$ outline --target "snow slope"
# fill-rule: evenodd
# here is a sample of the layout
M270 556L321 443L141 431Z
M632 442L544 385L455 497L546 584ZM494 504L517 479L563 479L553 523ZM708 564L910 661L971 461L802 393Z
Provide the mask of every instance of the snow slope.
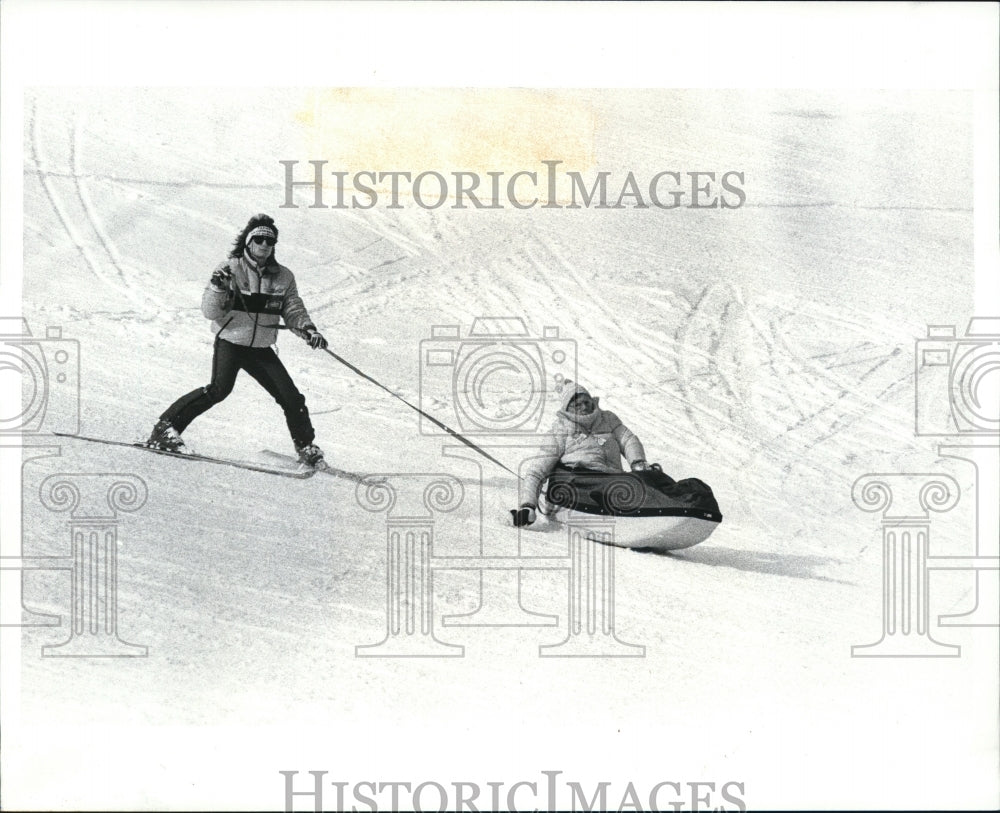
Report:
M443 421L457 420L446 388L421 402L420 345L437 325L469 326L477 316L521 316L535 338L552 325L575 344L579 378L634 430L669 474L710 482L726 519L707 543L666 557L618 550L615 559L615 625L619 640L646 647L642 658L540 658L537 648L566 636L566 573L524 572L523 607L558 617L558 627L446 628L441 617L475 611L481 585L475 572L441 571L433 576L437 638L466 647L463 658L355 658L355 648L385 635L385 515L361 510L352 483L320 476L301 482L73 442L23 468L24 555L66 555L66 517L41 507L38 486L52 472L137 473L149 486L148 504L120 522L119 621L122 638L150 647L148 659L41 659L40 647L66 637L68 575L39 572L25 576L25 605L64 617L62 630L25 628L20 715L34 734L7 772L37 778L44 763L59 782L25 781L30 806L254 808L281 804L281 769L324 770L344 780L536 780L545 769L590 782L739 781L750 807L842 808L985 805L996 802L996 629L948 629L937 637L963 646L960 659L855 659L850 646L877 641L881 628L881 532L876 518L853 505L850 487L867 472L951 472L965 489L961 504L933 527L935 552L969 556L975 547L973 471L913 434L914 346L929 324L965 326L973 311L971 98L961 93L564 92L559 98L593 118L590 172L743 171L747 205L733 210L560 210L350 209L283 209L281 159L325 158L301 112L324 102L303 91L225 91L32 91L24 102L24 314L36 334L55 324L80 345L82 432L138 440L173 399L208 380L212 336L197 306L208 275L250 213L268 211L280 226L279 259L295 271L305 303L337 353ZM468 499L435 525L435 554L566 555L559 528L519 535L505 520L518 495L514 477L496 466L443 455L444 438L420 433L417 414L330 358L283 334L280 355L305 394L329 460L356 473L451 473L462 479ZM231 398L193 423L185 438L200 453L249 459L265 448L290 451L280 409L243 376ZM971 609L972 575L955 571L932 576L932 616ZM398 148L414 151L437 135L428 118L417 118ZM382 135L359 126L341 156ZM427 102L414 93L394 100L404 113ZM515 469L523 450L493 452Z

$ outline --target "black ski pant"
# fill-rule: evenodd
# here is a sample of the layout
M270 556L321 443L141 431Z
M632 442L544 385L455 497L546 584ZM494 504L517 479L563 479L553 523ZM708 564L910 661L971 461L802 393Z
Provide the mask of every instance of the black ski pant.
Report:
M283 409L290 434L297 448L313 443L315 434L303 396L296 387L289 374L272 347L256 348L235 344L220 338L215 339L211 381L207 386L198 388L178 399L161 415L161 419L167 421L180 433L197 417L225 399L233 390L238 373L242 368L263 387Z

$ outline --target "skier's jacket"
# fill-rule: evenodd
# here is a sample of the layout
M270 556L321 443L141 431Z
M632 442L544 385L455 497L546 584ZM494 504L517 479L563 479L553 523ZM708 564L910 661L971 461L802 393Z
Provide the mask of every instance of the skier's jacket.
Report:
M254 347L266 347L275 343L277 338L277 326L282 319L289 328L301 335L315 327L298 293L294 275L289 269L273 261L259 269L256 263L244 253L240 258L228 258L216 268L228 268L232 274L231 288L220 290L210 283L205 289L202 299L202 312L206 318L212 320L212 330L219 337L235 344Z
M600 472L622 472L621 459L623 455L630 463L645 459L645 451L638 437L612 412L599 409L599 398L593 398L594 410L586 415L577 415L567 410L570 401L577 393L591 394L580 385L569 385L562 390L559 410L549 433L547 441L535 456L528 461L522 488L523 502L537 505L541 485L558 465Z

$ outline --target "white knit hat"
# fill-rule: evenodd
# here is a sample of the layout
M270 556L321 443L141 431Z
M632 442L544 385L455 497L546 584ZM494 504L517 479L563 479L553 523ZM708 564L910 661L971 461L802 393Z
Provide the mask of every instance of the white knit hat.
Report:
M259 225L251 230L245 237L248 244L254 236L262 236L269 237L276 241L277 239L277 235L275 231L272 227L265 225Z

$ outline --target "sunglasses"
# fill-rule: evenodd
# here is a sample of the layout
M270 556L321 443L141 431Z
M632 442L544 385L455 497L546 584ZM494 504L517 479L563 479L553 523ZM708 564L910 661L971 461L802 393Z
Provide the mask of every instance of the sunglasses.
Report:
M251 238L251 242L259 245L267 243L266 244L273 247L276 243L276 239L271 237L260 235L258 235Z

